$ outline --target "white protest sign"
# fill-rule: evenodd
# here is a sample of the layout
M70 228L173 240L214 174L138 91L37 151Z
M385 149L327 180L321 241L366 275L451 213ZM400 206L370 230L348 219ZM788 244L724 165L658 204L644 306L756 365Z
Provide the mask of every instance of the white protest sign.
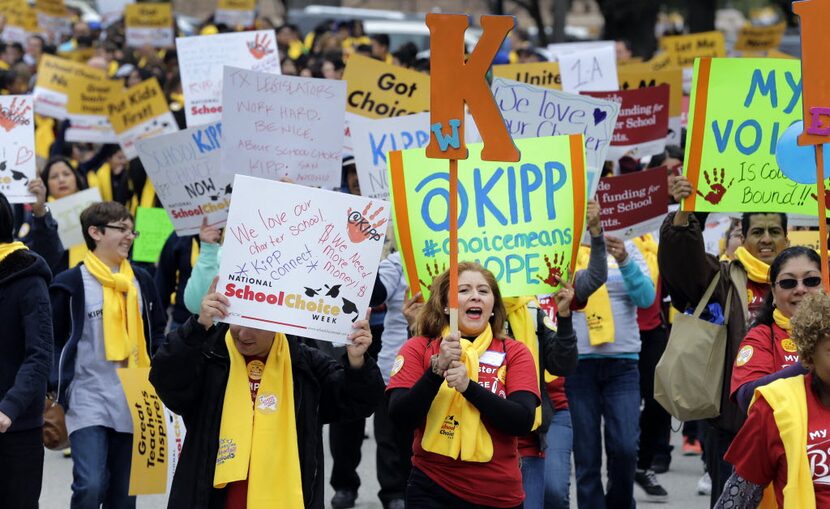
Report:
M591 91L611 91L619 89L616 58L614 46L605 46L586 49L571 53L565 53L559 57L559 64L563 91L568 92Z
M615 41L581 41L579 42L557 43L550 44L543 50L553 61L558 61L562 55L578 52L590 49L604 48L607 47L615 48Z
M223 66L228 65L244 69L275 74L280 74L280 65L274 32L266 30L257 31L177 38L176 43L182 86L185 98L185 113L188 126L200 125L221 120L222 104L222 88Z
M283 76L252 71L226 66L224 72L222 124L224 133L221 170L233 174L240 174L277 180L286 177L300 184L329 188L340 187L344 131L346 81Z
M391 151L425 147L429 141L430 135L429 127L430 117L429 111L410 115L397 117L374 119L364 119L352 125L351 129L355 160L362 195L372 198L388 200L389 196L389 187L387 181L387 153ZM479 134L471 117L467 116L464 133L467 144L479 142Z
M581 96L526 84L502 78L493 78L492 88L494 97L512 137L518 139L558 135L583 134L584 138L589 182L589 197L594 195L599 180L596 176L601 173L611 141L620 107L616 102Z
M344 127L343 152L344 157L351 155L354 155L354 151L352 135L352 127L367 118L347 111L345 112Z
M0 190L11 203L33 203L36 197L27 191L28 182L32 179L37 178L34 153L35 144L34 133L33 103L32 96L5 95L0 95Z
M90 205L102 201L100 190L96 187L80 191L49 203L49 208L53 217L56 221L58 226L58 234L65 250L85 242L83 237L80 220L80 215L82 211Z
M135 3L134 0L98 0L96 1L102 20L102 24L104 27L108 27L123 17L124 12L127 5Z
M234 196L226 227L217 290L229 299L229 313L224 322L335 342L345 342L354 322L364 317L375 280L389 215L389 203L354 195L237 175L234 181Z
M224 226L230 205L232 176L220 171L220 162L222 123L215 123L186 129L174 133L141 140L136 143L137 152L161 202L166 210L178 236L198 234L203 218L207 217L208 224L218 227Z

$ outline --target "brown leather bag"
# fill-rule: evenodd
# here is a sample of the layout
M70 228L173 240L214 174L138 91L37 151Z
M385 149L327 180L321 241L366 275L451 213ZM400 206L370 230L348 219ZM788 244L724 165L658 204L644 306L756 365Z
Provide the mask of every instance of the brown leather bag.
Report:
M51 450L62 450L69 447L69 442L65 419L64 408L56 401L56 397L52 394L48 394L45 401L43 433L42 432L44 446Z

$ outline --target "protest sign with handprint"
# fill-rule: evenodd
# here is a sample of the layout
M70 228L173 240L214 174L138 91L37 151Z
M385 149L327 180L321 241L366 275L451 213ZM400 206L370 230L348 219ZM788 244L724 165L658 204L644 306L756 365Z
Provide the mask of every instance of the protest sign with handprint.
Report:
M36 172L34 153L34 131L33 104L31 96L7 96L0 96L0 155L0 190L8 199L12 203L28 203L34 201L34 196L28 192L27 187L30 180L35 178Z

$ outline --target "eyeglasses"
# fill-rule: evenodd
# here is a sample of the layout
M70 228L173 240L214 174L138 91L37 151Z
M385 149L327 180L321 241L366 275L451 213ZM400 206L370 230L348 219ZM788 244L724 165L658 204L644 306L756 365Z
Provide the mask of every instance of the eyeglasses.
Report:
M819 286L823 283L821 277L816 276L812 276L800 280L791 278L779 280L775 283L780 288L786 290L791 290L796 288L800 281L805 287L810 288L814 288Z
M135 237L138 237L140 234L140 232L132 229L125 226L117 225L103 224L105 225L99 225L99 228L103 229L106 228L110 228L118 231L124 234L131 234Z

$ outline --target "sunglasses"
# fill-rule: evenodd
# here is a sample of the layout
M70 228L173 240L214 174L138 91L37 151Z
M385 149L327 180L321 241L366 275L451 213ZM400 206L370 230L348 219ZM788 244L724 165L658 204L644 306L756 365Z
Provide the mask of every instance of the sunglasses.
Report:
M814 288L819 286L823 283L821 277L816 276L812 276L800 280L790 278L786 279L782 279L776 282L776 285L780 288L786 290L791 290L797 287L798 283L801 282L805 287L810 288Z

